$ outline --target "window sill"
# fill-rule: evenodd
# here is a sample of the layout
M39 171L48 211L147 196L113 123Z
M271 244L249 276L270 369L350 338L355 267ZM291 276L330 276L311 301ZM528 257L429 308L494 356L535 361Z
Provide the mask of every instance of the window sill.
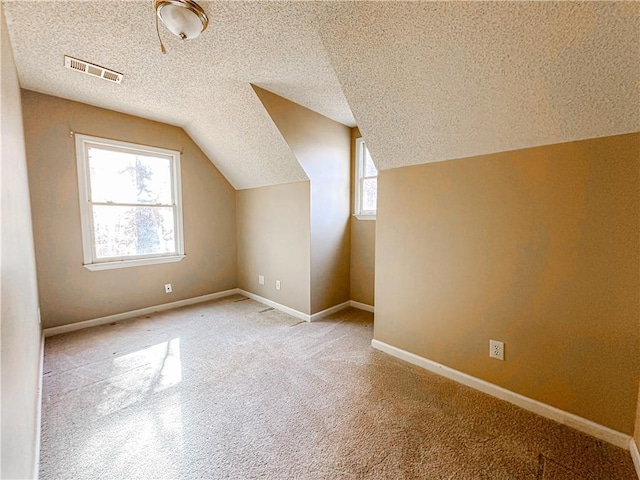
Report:
M183 255L177 255L158 257L127 260L114 261L88 264L84 264L84 267L92 271L97 271L140 266L167 263L178 262L184 259L187 256Z
M376 215L367 215L357 214L353 214L353 216L357 218L359 220L376 220Z

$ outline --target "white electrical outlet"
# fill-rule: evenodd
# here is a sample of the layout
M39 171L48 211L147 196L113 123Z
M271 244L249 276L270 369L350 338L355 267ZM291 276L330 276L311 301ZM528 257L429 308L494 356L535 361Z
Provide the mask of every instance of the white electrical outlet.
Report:
M168 284L165 284L165 293L172 293L172 286L169 282Z
M490 340L490 350L489 355L491 358L495 358L499 360L504 360L504 343L499 341L494 340Z
M265 283L265 279L263 275L259 275L258 277L258 281L260 285L264 285Z
M276 280L275 284L276 290L280 290L281 288L281 284L279 280Z

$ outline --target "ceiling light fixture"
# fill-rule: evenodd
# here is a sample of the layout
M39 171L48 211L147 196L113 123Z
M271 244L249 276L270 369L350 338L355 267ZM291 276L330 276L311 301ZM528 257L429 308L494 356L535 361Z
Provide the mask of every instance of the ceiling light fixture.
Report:
M162 53L167 53L161 40L158 29L158 18L162 21L169 31L183 40L196 38L208 27L208 17L202 8L195 2L191 0L155 0L156 22L156 28L160 42Z

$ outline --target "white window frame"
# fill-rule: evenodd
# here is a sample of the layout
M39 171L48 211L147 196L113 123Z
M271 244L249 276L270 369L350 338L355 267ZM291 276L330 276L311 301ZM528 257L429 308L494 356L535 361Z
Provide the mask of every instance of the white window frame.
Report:
M354 214L355 217L360 220L375 220L376 216L377 210L362 210L362 204L363 197L362 193L364 180L373 178L377 178L377 176L364 176L365 154L366 145L363 138L360 137L355 140L356 162L355 168L356 174L355 185Z
M164 263L177 262L185 258L184 248L182 202L180 169L180 152L166 149L91 136L82 134L75 134L79 194L83 251L83 264L85 268L94 271ZM172 203L173 211L176 251L164 254L155 254L102 258L96 259L92 205L91 192L88 162L88 151L89 147L96 147L101 149L169 159L171 164L172 186Z

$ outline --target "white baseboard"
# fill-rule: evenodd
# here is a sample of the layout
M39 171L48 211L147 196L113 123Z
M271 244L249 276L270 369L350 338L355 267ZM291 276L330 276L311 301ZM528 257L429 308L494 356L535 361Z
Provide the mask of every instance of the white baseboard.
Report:
M366 311L373 313L374 311L374 306L359 302L351 300L350 305L351 307Z
M48 337L77 330L115 322L152 313L209 301L225 297L239 293L239 289L235 288L229 290L181 300L140 309L107 316L66 325L44 329L44 336Z
M329 308L311 315L310 320L312 322L318 320L336 312L343 310L351 306L351 301L347 301Z
M322 311L312 315L306 314L258 295L236 288L229 290L154 306L93 319L56 327L47 328L43 330L45 337L61 334L82 329L101 325L158 312L213 300L236 294L241 294L295 317L308 322L314 321L351 306L369 311L373 311L373 307L358 302L348 301Z
M557 422L563 424L624 449L630 449L630 436L571 413L529 398L446 366L374 339L372 343L372 347L398 358L465 385L500 399Z
M238 293L247 296L247 297L271 307L281 311L290 315L296 318L309 322L311 321L311 316L309 315L273 301L250 292L238 288Z
M629 448L633 462L638 478L640 479L640 453L636 444L635 440L632 438L630 441Z
M38 383L36 411L36 435L34 451L34 457L33 478L38 479L39 477L40 450L41 446L42 407L43 393L44 358L45 335L42 331L41 337L40 354L38 372Z
M352 301L347 301L311 315L299 311L253 293L239 289L239 293L244 295L254 300L281 311L294 317L308 322L312 322L352 306Z

